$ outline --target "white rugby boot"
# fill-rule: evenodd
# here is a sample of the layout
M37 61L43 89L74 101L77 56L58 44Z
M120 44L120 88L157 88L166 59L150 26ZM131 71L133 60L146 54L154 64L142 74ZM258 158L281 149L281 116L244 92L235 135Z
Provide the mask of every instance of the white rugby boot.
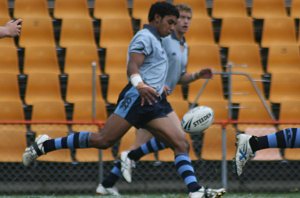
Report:
M120 196L120 195L117 188L115 186L110 188L106 188L100 183L97 188L96 190L96 194L103 195L109 195L116 196Z
M44 142L50 139L51 138L47 135L41 135L36 138L34 143L30 146L26 148L24 153L23 154L23 162L24 166L28 166L33 162L40 156L46 153L44 151L43 144Z
M131 151L123 151L120 156L121 162L121 172L125 180L129 183L133 182L132 181L132 169L135 165L135 162L129 158L128 157L128 153Z
M247 134L239 134L238 136L237 134L236 150L236 154L234 160L235 171L239 177L242 173L243 171L243 168L248 160L252 159L255 156L250 145L249 140L252 136Z
M189 198L221 198L226 192L226 190L224 188L216 189L207 188L201 187L198 191L189 193Z

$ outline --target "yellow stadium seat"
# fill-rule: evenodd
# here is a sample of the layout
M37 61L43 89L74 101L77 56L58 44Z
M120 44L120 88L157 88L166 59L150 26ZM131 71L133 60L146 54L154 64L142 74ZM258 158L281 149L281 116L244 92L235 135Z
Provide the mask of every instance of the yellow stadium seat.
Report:
M214 71L222 71L221 57L220 52L219 46L215 44L211 44L213 45L193 45L189 47L189 56L188 54L189 59L187 67L187 71L190 72L195 72L205 68L210 68Z
M84 46L89 45L96 46L96 42L94 36L94 31L92 21L90 18L64 18L62 22L60 40L59 42L60 46L64 47L75 46Z
M14 3L14 18L22 18L27 20L27 18L46 18L50 19L50 16L48 10L48 4L47 0L15 0Z
M53 100L60 101L62 100L61 93L59 78L59 75L58 75L54 73L33 73L29 75L28 74L27 81L25 98L26 104L32 104L38 101L44 101Z
M83 46L68 46L66 50L64 73L68 74L77 73L85 73L91 75L93 71L92 64L94 61L96 64L96 74L100 76L99 58L96 45L89 45L85 46L81 45Z
M229 46L228 51L228 62L232 62L233 66L230 71L237 72L241 72L246 73L250 75L254 74L255 75L262 74L264 73L262 65L259 46L255 44L256 45L235 45Z
M109 74L112 73L123 71L125 72L126 71L127 61L127 51L128 47L126 46L111 46L106 49L105 68L105 73Z
M222 160L222 151L223 153L222 144L222 130L221 126L217 125L212 125L205 131L204 136L201 154L202 159L207 160ZM236 146L235 148L236 136L236 130L230 125L223 130L226 130L226 160L233 160L231 159L235 156L235 152Z
M17 74L11 73L0 73L0 93L1 91L0 97L0 101L19 101L21 100L20 95L18 80L18 78Z
M196 45L210 45L215 44L212 22L210 18L200 17L202 18L193 18L193 22L192 22L189 30L186 34L186 39L189 44L189 46Z
M288 45L284 46L271 46L270 45L268 53L267 70L269 73L296 73L300 74L300 63L299 46L293 45Z
M262 34L261 46L264 47L269 47L273 45L297 45L296 34L295 24L293 19L288 17L283 17L281 18L268 18L264 19Z
M23 71L25 74L38 73L49 73L60 74L60 70L59 66L56 52L56 48L55 48L51 46L27 46L25 50L24 63L24 67Z
M68 79L67 88L66 99L67 101L72 103L79 100L92 100L93 88L92 75L88 73L72 73L68 75ZM99 101L103 100L101 90L101 86L99 78L99 76L96 76L96 100Z
M133 31L131 23L131 20L128 18L122 18L118 19L110 18L106 18L101 20L101 28L99 46L100 46L104 48L108 48L112 46L128 46L133 36ZM122 32L122 34L119 33Z
M273 73L271 77L270 94L269 100L272 102L277 102L293 100L300 100L300 96L299 92L300 86L300 74L298 73Z
M95 0L94 9L94 17L99 19L110 18L130 18L128 10L127 1L121 0L116 0L112 1L108 0ZM135 1L132 2L136 3L136 1ZM139 1L137 1L137 2L141 2Z
M89 18L91 21L91 18L89 14L88 2L85 0L75 0L77 1L69 0L55 0L54 9L54 14L53 12L54 17L59 19L72 18Z
M228 47L234 45L235 45L255 44L254 33L253 22L252 18L248 17L228 17L222 19L222 24L221 28L220 35L219 45L223 47Z
M212 12L212 17L215 18L235 17L245 17L249 15L247 15L247 11L246 2L243 0L226 0L228 1L220 0L215 0L213 1Z
M257 19L261 19L277 17L286 17L287 15L287 13L285 7L285 1L283 0L253 0L252 5L252 17Z
M16 75L20 73L19 68L19 64L18 59L19 59L16 47L14 46L2 46L0 43L0 52L1 50L0 57L0 73L11 73Z
M19 43L20 47L24 47L25 48L28 46L49 46L56 47L54 36L54 31L51 19L49 18L25 18L27 19L22 22L22 32L19 38Z

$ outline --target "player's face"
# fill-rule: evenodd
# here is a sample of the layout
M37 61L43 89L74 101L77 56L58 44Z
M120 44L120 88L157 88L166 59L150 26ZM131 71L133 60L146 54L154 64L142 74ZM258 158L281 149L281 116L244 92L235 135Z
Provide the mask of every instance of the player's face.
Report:
M158 15L159 19L157 20L158 22L158 27L157 29L160 36L163 37L168 36L175 28L176 23L177 21L177 17L172 15L168 15L162 18L159 16Z
M177 32L184 34L187 32L190 26L192 17L192 13L184 11L180 11L180 16L177 21L176 27L175 27Z

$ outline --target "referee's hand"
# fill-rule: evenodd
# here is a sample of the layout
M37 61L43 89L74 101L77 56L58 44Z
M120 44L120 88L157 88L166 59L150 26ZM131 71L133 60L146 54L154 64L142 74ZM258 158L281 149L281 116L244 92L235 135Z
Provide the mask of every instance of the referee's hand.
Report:
M157 102L157 98L159 95L155 89L143 83L138 83L140 84L136 87L140 95L141 99L141 105L142 107L145 103L146 101L149 105L153 105L152 104Z

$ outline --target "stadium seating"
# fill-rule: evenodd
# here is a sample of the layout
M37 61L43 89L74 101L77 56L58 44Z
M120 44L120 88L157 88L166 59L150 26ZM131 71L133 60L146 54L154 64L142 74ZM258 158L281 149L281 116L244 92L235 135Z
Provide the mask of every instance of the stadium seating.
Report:
M58 75L54 73L33 73L29 75L28 74L27 80L26 91L25 100L26 104L32 104L36 102L53 100L56 101L62 101L60 85L59 79L59 75Z
M224 99L224 100L215 101L209 100L204 100L200 99L197 104L199 105L197 106L207 106L212 108L214 112L214 120L217 121L223 121L228 119L228 111L230 111L229 107L228 106L228 101Z
M187 71L190 72L195 72L205 68L210 68L216 71L222 72L222 68L220 50L218 46L214 44L210 45L193 45L189 47L189 53L188 57L189 59L187 67Z
M215 0L213 1L212 12L212 17L215 18L235 17L244 17L248 16L247 12L246 3L244 0L229 0L225 1L221 0Z
M0 72L0 101L19 101L21 100L20 97L19 89L18 78L17 74L13 73L5 73Z
M237 103L241 101L260 101L259 93L265 100L263 89L263 85L262 84L260 75L256 75L252 74L252 77L251 75L254 84L256 85L258 92L256 90L251 82L246 76L242 75L233 75L231 76L232 84L231 82L232 88L232 101Z
M214 78L209 80L206 86L199 99L200 101L203 100L209 100L213 101L215 100L220 101L224 100L223 91L223 87L221 79L221 76L217 75L215 75ZM190 84L189 83L188 100L190 102L194 102L198 93L202 87L205 80L198 80L194 82Z
M60 74L60 70L57 57L56 50L54 47L50 46L27 46L25 50L24 63L24 67L23 71L25 74L38 73L49 73Z
M85 100L92 100L93 88L93 86L92 75L88 73L71 73L68 75L67 90L66 97L66 101L73 103L76 101ZM99 76L96 76L96 100L99 101L103 101L101 89L101 85L100 83Z
M31 124L31 130L36 133L36 137L42 134L47 134L52 138L65 137L68 133L68 128L66 124L58 124L54 122L63 122L66 121L66 114L64 105L63 101L42 101L38 100L40 101L35 101L33 105L32 116L31 120L37 122L52 122L54 123L41 123ZM65 162L71 162L70 150L66 149L58 150L42 156L37 160L41 161Z
M250 131L261 130L265 128L269 128L273 130L275 128L271 122L274 121L261 101L240 101L239 104L238 121L245 122L257 122L262 124L255 124L257 125L249 124L238 124L238 129L242 131ZM266 102L267 107L270 109L270 103ZM260 123L262 122L267 122L265 123Z
M294 20L292 18L284 17L280 18L276 17L278 18L268 18L264 19L262 34L261 46L264 47L268 47L272 45L297 45L296 36L296 32Z
M0 57L0 73L11 73L16 75L20 73L19 68L19 63L18 61L19 59L16 47L14 46L2 46L0 43L0 52L1 50Z
M202 159L207 160L222 160L222 151L223 153L222 144L222 130L221 126L217 125L213 125L211 126L205 130L202 148L201 155ZM225 128L226 132L226 160L233 160L231 159L235 156L235 152L236 148L235 146L236 138L236 130L230 125Z
M111 46L128 46L133 36L133 31L131 23L131 20L128 18L115 19L113 18L106 18L101 20L101 26L99 46L104 47L102 48L107 48ZM119 33L122 32L122 34Z
M120 72L124 71L124 73L126 72L127 60L127 51L128 47L126 46L111 46L106 49L105 66L105 73L109 74L111 73Z
M36 46L49 46L56 47L54 36L54 30L51 19L49 18L25 18L27 19L22 22L22 33L19 38L19 47Z
M9 11L8 1L6 0L0 0L0 18L8 19L10 18ZM2 22L1 20L1 25L3 25Z
M299 46L295 45L291 45L279 46L275 45L277 46L270 46L269 49L268 53L267 70L269 73L296 73L300 74L300 63Z
M186 39L189 44L189 46L196 45L210 45L215 44L212 22L210 18L206 18L202 17L203 18L193 18L193 22L192 22L189 30L186 35Z
M220 32L220 36L219 45L222 47L228 47L234 45L242 45L251 44L249 45L255 44L254 33L253 22L252 18L248 17L228 17L222 19L222 24Z
M96 43L94 35L94 31L93 27L92 20L88 18L64 18L62 22L60 39L59 43L61 47L76 46L96 45Z
M0 125L0 136L2 143L1 141L0 148L0 162L18 162L18 163L22 162L22 157L21 157L26 147L26 129L25 125Z
M121 0L113 0L115 1L107 0L95 0L94 9L94 17L98 19L113 18L130 18L128 10L127 1ZM137 2L136 1L133 1L133 2ZM137 1L138 2L140 2L141 1Z
M293 0L291 1L290 12L290 16L293 18L300 18L300 1L298 0Z
M89 45L85 46L83 45L80 45L76 46L68 46L66 50L64 70L64 73L68 74L77 73L86 73L92 75L93 70L92 67L92 62L96 62L96 74L100 76L99 58L96 45Z
M287 13L285 9L285 1L283 0L253 0L252 5L252 17L258 19L272 18L275 17L275 18L280 17L286 17L287 15Z
M133 1L132 10L132 17L135 19L147 19L148 17L149 8L152 4L156 2L156 0L139 0L137 1Z
M184 3L190 5L193 11L193 19L197 18L206 17L208 18L209 17L207 11L206 1L204 0L175 0L172 2L176 5L177 4Z
M91 21L91 18L89 14L88 2L85 0L75 0L77 1L69 0L55 0L53 13L54 17L58 19L73 18L89 18Z
M260 49L258 45L254 44L255 45L233 45L228 47L228 62L232 63L233 64L231 70L233 72L241 72L246 73L250 75L254 74L255 75L262 74L264 73L260 54Z
M46 18L50 19L50 16L48 10L48 1L46 0L15 0L14 3L14 18L20 18L25 19L25 17L27 21L27 18Z
M119 95L124 87L125 87L128 82L128 80L126 74L127 73L121 72L119 73L113 73L109 74L108 90L107 93L107 100L109 103L113 103L116 104L118 99Z
M296 100L300 100L300 95L298 90L300 89L300 74L298 73L273 73L271 77L270 94L269 100L272 102L276 102L279 103L282 101Z

